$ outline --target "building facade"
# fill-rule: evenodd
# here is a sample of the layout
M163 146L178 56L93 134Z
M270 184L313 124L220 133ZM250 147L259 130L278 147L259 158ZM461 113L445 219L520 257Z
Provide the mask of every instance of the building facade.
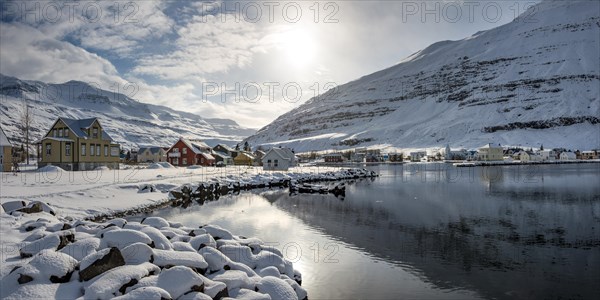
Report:
M78 171L79 170L92 170L98 167L105 166L112 169L118 169L120 160L120 145L114 141L102 126L97 118L81 119L58 118L43 138L37 143L38 151L38 167L43 167L49 165L54 165L66 170Z
M502 161L503 159L503 148L498 144L494 144L490 143L483 146L478 149L478 159L482 161Z
M141 163L150 162L166 162L167 160L167 150L169 149L165 149L161 147L143 147L138 150L137 155L137 162Z
M4 131L0 128L0 163L2 172L9 172L12 170L13 158L13 147Z
M211 148L203 142L198 140L189 140L181 137L172 147L167 150L167 161L175 166L190 166L194 165L211 166L215 164L215 158L210 154Z
M291 150L287 148L272 148L263 155L262 160L263 170L272 170L287 171L290 167L294 167L296 164L295 154Z

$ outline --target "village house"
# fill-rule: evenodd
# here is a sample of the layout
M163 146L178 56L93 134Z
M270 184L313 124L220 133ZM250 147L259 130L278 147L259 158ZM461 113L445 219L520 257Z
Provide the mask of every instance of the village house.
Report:
M233 158L230 156L222 152L213 151L211 154L215 159L215 161L218 166L223 165L221 166L233 165L234 163Z
M0 163L2 172L10 172L12 168L13 159L12 154L13 156L13 147L2 128L0 126Z
M266 170L274 170L287 171L290 167L294 167L296 164L296 158L294 154L291 149L287 148L272 148L266 152L262 159L263 169Z
M421 161L421 159L427 156L427 152L425 151L415 151L409 153L409 157L411 162L417 162Z
M566 152L561 152L559 158L562 161L575 160L576 158L576 154L570 151L564 151Z
M213 150L217 152L223 153L233 158L235 158L237 155L239 151L232 148L224 144L217 144L217 145L213 147Z
M175 166L190 166L194 165L211 166L215 164L215 158L210 153L212 149L205 143L199 140L189 140L182 137L167 151L167 156L168 162Z
M141 147L137 152L137 162L141 163L150 162L167 162L167 153L168 147L167 149L160 147Z
M340 153L331 153L323 155L323 158L326 163L339 163L344 162L344 158L342 154Z
M97 118L79 119L58 118L51 127L43 138L37 142L38 150L38 166L39 168L49 165L54 165L67 170L91 170L101 166L105 166L112 169L118 169L120 160L120 146L116 143L113 140L104 129Z
M556 160L556 152L553 150L540 150L538 153L540 156L541 161L552 161Z
M480 161L502 161L503 159L503 149L499 144L495 144L489 143L479 148L478 149L478 154L477 156Z
M252 166L254 162L254 156L250 153L243 151L239 151L235 157L233 158L235 166L236 165L241 165Z
M582 151L581 154L581 159L584 160L598 159L598 155L597 155L596 151Z

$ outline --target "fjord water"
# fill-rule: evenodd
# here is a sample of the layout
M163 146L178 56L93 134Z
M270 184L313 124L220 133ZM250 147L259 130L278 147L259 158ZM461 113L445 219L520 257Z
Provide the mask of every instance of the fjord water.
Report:
M379 178L349 183L344 200L328 195L289 195L286 190L247 192L181 208L167 208L151 214L193 226L210 223L219 225L239 235L256 237L283 250L284 254L303 274L302 286L307 289L310 299L391 299L414 298L428 299L509 298L596 298L600 292L600 164L548 165L497 167L456 168L448 164L405 164L368 167L382 174Z

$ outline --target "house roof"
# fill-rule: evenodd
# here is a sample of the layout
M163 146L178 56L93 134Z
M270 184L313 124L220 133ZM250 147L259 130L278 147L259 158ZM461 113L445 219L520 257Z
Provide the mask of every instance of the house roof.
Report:
M489 143L484 145L479 149L486 148L501 148L501 145L499 144Z
M55 123L59 120L62 120L67 126L77 137L82 138L88 138L89 136L81 129L87 129L92 126L94 122L98 120L97 118L79 119L74 119L59 117L59 118ZM109 134L105 131L107 130L102 130L102 139L113 141ZM54 123L53 126L54 128Z
M238 157L242 158L240 157L244 156L248 158L253 160L254 159L256 158L253 155L246 152L239 152L239 153L234 159L234 160L238 158Z
M217 156L220 157L224 159L229 159L232 157L224 153L216 151L214 151L211 153L213 156Z
M204 156L206 159L211 160L215 160L214 156L210 155L212 154L206 153L201 153L198 155Z
M73 140L68 138L52 137L45 137L41 139L44 140L48 139L57 141L62 142L74 142Z
M1 127L0 128L0 146L12 146L12 145L8 139L5 133Z
M207 145L207 144L200 140L189 140L184 138L180 138L179 141L181 141L190 149L196 154L201 154L206 152L211 147ZM175 144L170 148L169 147L169 152L173 147Z
M239 150L236 150L224 144L217 144L215 147L219 146L220 147L230 152L234 152Z
M141 147L138 152L138 153L142 153L148 150L152 156L153 155L159 154L160 151L165 149L161 148L163 147L158 147L153 146L149 147Z
M283 159L290 160L294 159L294 154L290 149L286 148L272 148L263 156L263 160L267 159L272 156L275 155Z

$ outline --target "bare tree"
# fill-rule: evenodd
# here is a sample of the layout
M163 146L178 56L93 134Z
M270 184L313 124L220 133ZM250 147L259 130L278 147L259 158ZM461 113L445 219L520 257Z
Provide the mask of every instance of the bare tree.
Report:
M21 130L25 143L25 147L26 161L29 165L29 160L30 138L30 130L33 119L33 116L27 101L25 98L22 102L21 118L20 123L21 121Z

